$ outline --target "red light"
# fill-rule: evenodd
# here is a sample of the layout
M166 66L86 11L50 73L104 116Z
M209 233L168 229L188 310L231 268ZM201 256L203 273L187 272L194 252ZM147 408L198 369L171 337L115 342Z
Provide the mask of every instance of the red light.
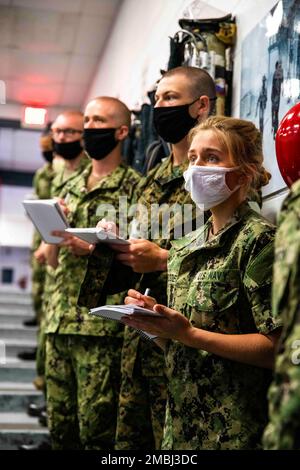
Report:
M46 120L47 110L44 108L31 107L27 106L24 110L24 116L23 125L27 127L45 127L46 123Z

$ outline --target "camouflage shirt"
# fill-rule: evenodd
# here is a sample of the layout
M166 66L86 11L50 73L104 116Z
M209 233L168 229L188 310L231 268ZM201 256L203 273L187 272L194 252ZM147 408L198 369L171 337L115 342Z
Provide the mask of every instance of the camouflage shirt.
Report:
M185 315L195 327L224 334L270 333L280 325L280 321L273 318L271 311L271 293L274 227L249 207L247 203L243 203L237 210L230 222L212 238L208 242L208 235L211 224L211 219L201 228L182 239L174 242L169 256L168 269L168 290L169 306ZM182 449L253 449L258 447L267 416L267 389L271 379L271 371L265 369L228 360L200 349L190 348L176 341L168 341L165 353L169 386L168 418L165 433L165 448Z
M86 167L90 165L90 159L85 152L82 152L80 161L78 167L74 170L72 174L68 174L67 179L65 176L65 164L64 162L57 168L54 167L54 175L52 181L50 194L50 198L59 197L66 183L70 182L84 171ZM55 289L55 270L51 265L46 265L46 273L47 273L45 281L43 303L44 301L44 315L49 316L48 306L48 302L52 297L52 295Z
M137 202L148 208L148 214L155 203L161 206L161 213L157 225L157 233L148 215L148 220L145 224L145 237L154 242L163 249L170 249L172 240L183 236L182 229L184 224L179 215L184 205L191 207L191 216L186 218L190 226L186 225L187 231L192 231L196 216L196 207L191 199L189 194L184 188L183 172L188 168L188 160L179 166L174 166L172 162L172 155L162 163L154 168L140 184L137 190L136 197ZM146 376L163 376L165 365L162 351L150 342L143 339L133 329L126 327L125 331L122 358L122 372L132 376L138 352L142 374ZM146 288L151 288L151 294L159 303L166 304L167 300L167 272L153 272L142 275L136 287L142 294ZM175 210L169 219L168 225L164 220L164 216L169 215L172 205ZM143 216L141 213L139 222L144 223ZM176 206L181 210L176 213ZM162 231L164 228L166 232L165 236Z
M52 181L51 190L51 197L59 197L62 190L65 184L75 178L83 172L86 167L90 165L91 161L85 152L82 152L80 160L77 168L71 172L66 173L66 169L65 162L63 162L57 171L56 171Z
M181 217L183 204L187 206L185 228L187 233L195 227L196 215L199 216L198 223L201 223L202 219L188 193L184 188L183 173L188 166L188 162L178 166L173 166L172 155L149 172L147 176L142 179L135 192L133 203L141 205L148 210L146 214L139 210L134 219L139 224L143 224L143 228L139 229L139 236L151 240L164 249L170 249L170 242L175 236L182 237L183 221ZM164 360L162 352L156 346L140 337L133 329L125 328L123 352L122 370L128 374L132 375L138 352L140 352L141 365L143 374L149 376L160 376L164 374ZM134 287L142 291L150 287L152 296L162 303L167 303L167 272L155 272L131 277L125 265L119 264L111 270L113 284L119 286L122 291ZM101 274L105 268L105 262L104 257L96 256L90 258L89 269L81 290L80 305L96 306L101 304L100 293L103 289L103 283L101 279ZM158 223L151 224L150 209L153 209L153 204L160 205L160 213L156 219ZM106 285L108 293L114 287ZM104 296L101 301L105 302L107 300ZM166 223L166 216L171 215ZM120 279L116 280L117 273ZM106 268L111 269L107 263ZM170 207L175 210L170 212Z
M34 176L33 182L34 192L35 196L39 199L46 199L50 198L52 181L54 177L54 171L51 163L46 163L44 166L37 170ZM36 230L34 233L32 248L32 251L35 251L39 246L41 242L41 238L38 232Z
M88 256L74 256L67 248L60 248L58 260L58 266L55 272L55 290L51 299L50 310L47 314L46 333L52 333L90 335L97 336L114 335L121 331L120 325L115 322L107 321L90 316L87 309L78 307L77 302L81 284L84 278L87 266ZM91 164L79 175L67 181L59 197L64 197L70 210L68 217L71 227L94 227L99 220L99 206L106 204L117 209L117 220L119 216L118 210L119 196L126 196L131 199L138 177L137 173L125 165L121 164L108 176L104 178L88 192L87 187L87 181L92 168ZM109 250L103 245L104 254Z
M300 450L300 180L292 186L290 193L283 204L279 220L279 225L275 243L275 256L273 290L272 298L274 314L281 317L283 322L283 329L277 353L274 378L269 391L269 409L270 421L264 433L264 445L265 449L294 450Z

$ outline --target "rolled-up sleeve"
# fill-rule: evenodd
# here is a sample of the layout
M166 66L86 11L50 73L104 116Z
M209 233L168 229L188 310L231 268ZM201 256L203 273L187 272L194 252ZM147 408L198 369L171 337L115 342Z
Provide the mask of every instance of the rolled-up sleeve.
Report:
M282 326L282 322L281 318L273 316L271 304L272 292L273 267L274 257L274 247L273 238L268 241L264 237L257 240L248 263L246 267L243 281L246 294L250 304L254 322L259 333L267 334Z

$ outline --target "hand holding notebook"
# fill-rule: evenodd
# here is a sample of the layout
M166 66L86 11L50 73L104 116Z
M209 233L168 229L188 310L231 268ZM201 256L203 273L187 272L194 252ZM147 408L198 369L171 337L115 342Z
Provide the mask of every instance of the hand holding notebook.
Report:
M27 214L45 242L51 244L58 244L64 239L51 235L54 230L63 231L70 226L62 210L58 201L54 199L34 199L32 200L25 200L22 202Z
M107 305L91 309L90 312L92 315L101 316L99 317L122 322L121 318L128 315L136 314L140 314L152 317L155 322L155 318L164 316L160 314L148 309L143 308L133 304L130 305ZM141 330L137 330L140 335L147 339L154 340L157 336L151 334Z
M125 240L114 233L109 231L107 231L101 228L93 227L95 228L67 228L65 231L91 244L105 243L108 244L130 244L130 240Z

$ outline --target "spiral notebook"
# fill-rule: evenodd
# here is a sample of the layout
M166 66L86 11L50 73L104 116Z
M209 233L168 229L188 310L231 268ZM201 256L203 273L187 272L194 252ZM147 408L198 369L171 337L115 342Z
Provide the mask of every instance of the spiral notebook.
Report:
M121 322L121 317L128 315L131 315L135 313L143 314L147 316L155 317L159 317L164 316L151 310L147 309L131 304L129 305L107 305L91 309L90 312L93 315L99 316L103 318ZM135 330L143 337L148 340L152 340L158 337L156 336L141 330L137 329Z

